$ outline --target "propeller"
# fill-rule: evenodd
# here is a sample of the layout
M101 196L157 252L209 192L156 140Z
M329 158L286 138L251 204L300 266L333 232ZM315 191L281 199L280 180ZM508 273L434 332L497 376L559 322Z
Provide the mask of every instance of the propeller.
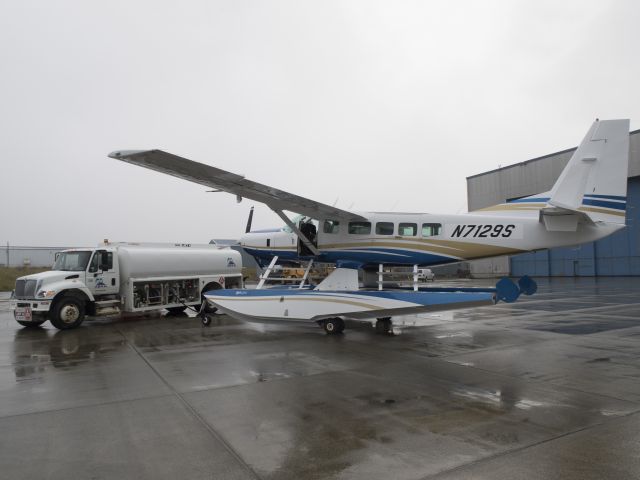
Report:
M252 222L254 210L254 209L253 205L250 210L246 226L245 233L249 233L251 229Z

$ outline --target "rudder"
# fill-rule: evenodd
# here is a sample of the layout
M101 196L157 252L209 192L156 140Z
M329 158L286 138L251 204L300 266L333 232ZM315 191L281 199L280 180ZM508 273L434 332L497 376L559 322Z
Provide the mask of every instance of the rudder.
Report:
M609 223L624 223L626 202L629 150L629 119L597 121L596 120L554 185L550 193L549 205L563 209L585 212L594 222L601 221Z

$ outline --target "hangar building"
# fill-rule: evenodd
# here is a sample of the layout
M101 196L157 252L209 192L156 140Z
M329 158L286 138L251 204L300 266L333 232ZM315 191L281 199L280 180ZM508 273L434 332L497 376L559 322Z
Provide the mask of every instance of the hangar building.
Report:
M470 266L471 275L477 277L509 274L517 277L525 274L539 276L640 276L640 129L630 132L630 149L627 198L626 228L604 239L580 246L559 248L537 252L472 262ZM576 147L469 177L467 179L468 206L471 211L550 190L574 152Z

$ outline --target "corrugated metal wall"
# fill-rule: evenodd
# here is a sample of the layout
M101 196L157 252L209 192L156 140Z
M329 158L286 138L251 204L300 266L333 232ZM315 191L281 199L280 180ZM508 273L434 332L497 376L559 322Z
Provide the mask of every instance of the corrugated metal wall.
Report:
M630 132L630 145L628 197L626 222L627 228L601 241L576 247L563 248L515 256L510 258L510 273L515 276L524 275L551 276L640 275L640 130ZM470 211L505 202L509 199L532 195L549 190L570 158L575 149L569 149L473 176L467 178L468 205Z
M551 250L511 256L511 275L516 276L526 275L546 276L640 276L640 177L629 178L627 197L626 228L604 239L575 247L556 248Z

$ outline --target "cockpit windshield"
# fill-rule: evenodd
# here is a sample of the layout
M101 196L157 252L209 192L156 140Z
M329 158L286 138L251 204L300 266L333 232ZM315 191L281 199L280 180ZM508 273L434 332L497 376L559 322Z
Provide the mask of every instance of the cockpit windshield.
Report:
M59 255L54 265L53 270L66 271L84 271L86 268L92 252L90 251L71 251L67 252L64 252Z

